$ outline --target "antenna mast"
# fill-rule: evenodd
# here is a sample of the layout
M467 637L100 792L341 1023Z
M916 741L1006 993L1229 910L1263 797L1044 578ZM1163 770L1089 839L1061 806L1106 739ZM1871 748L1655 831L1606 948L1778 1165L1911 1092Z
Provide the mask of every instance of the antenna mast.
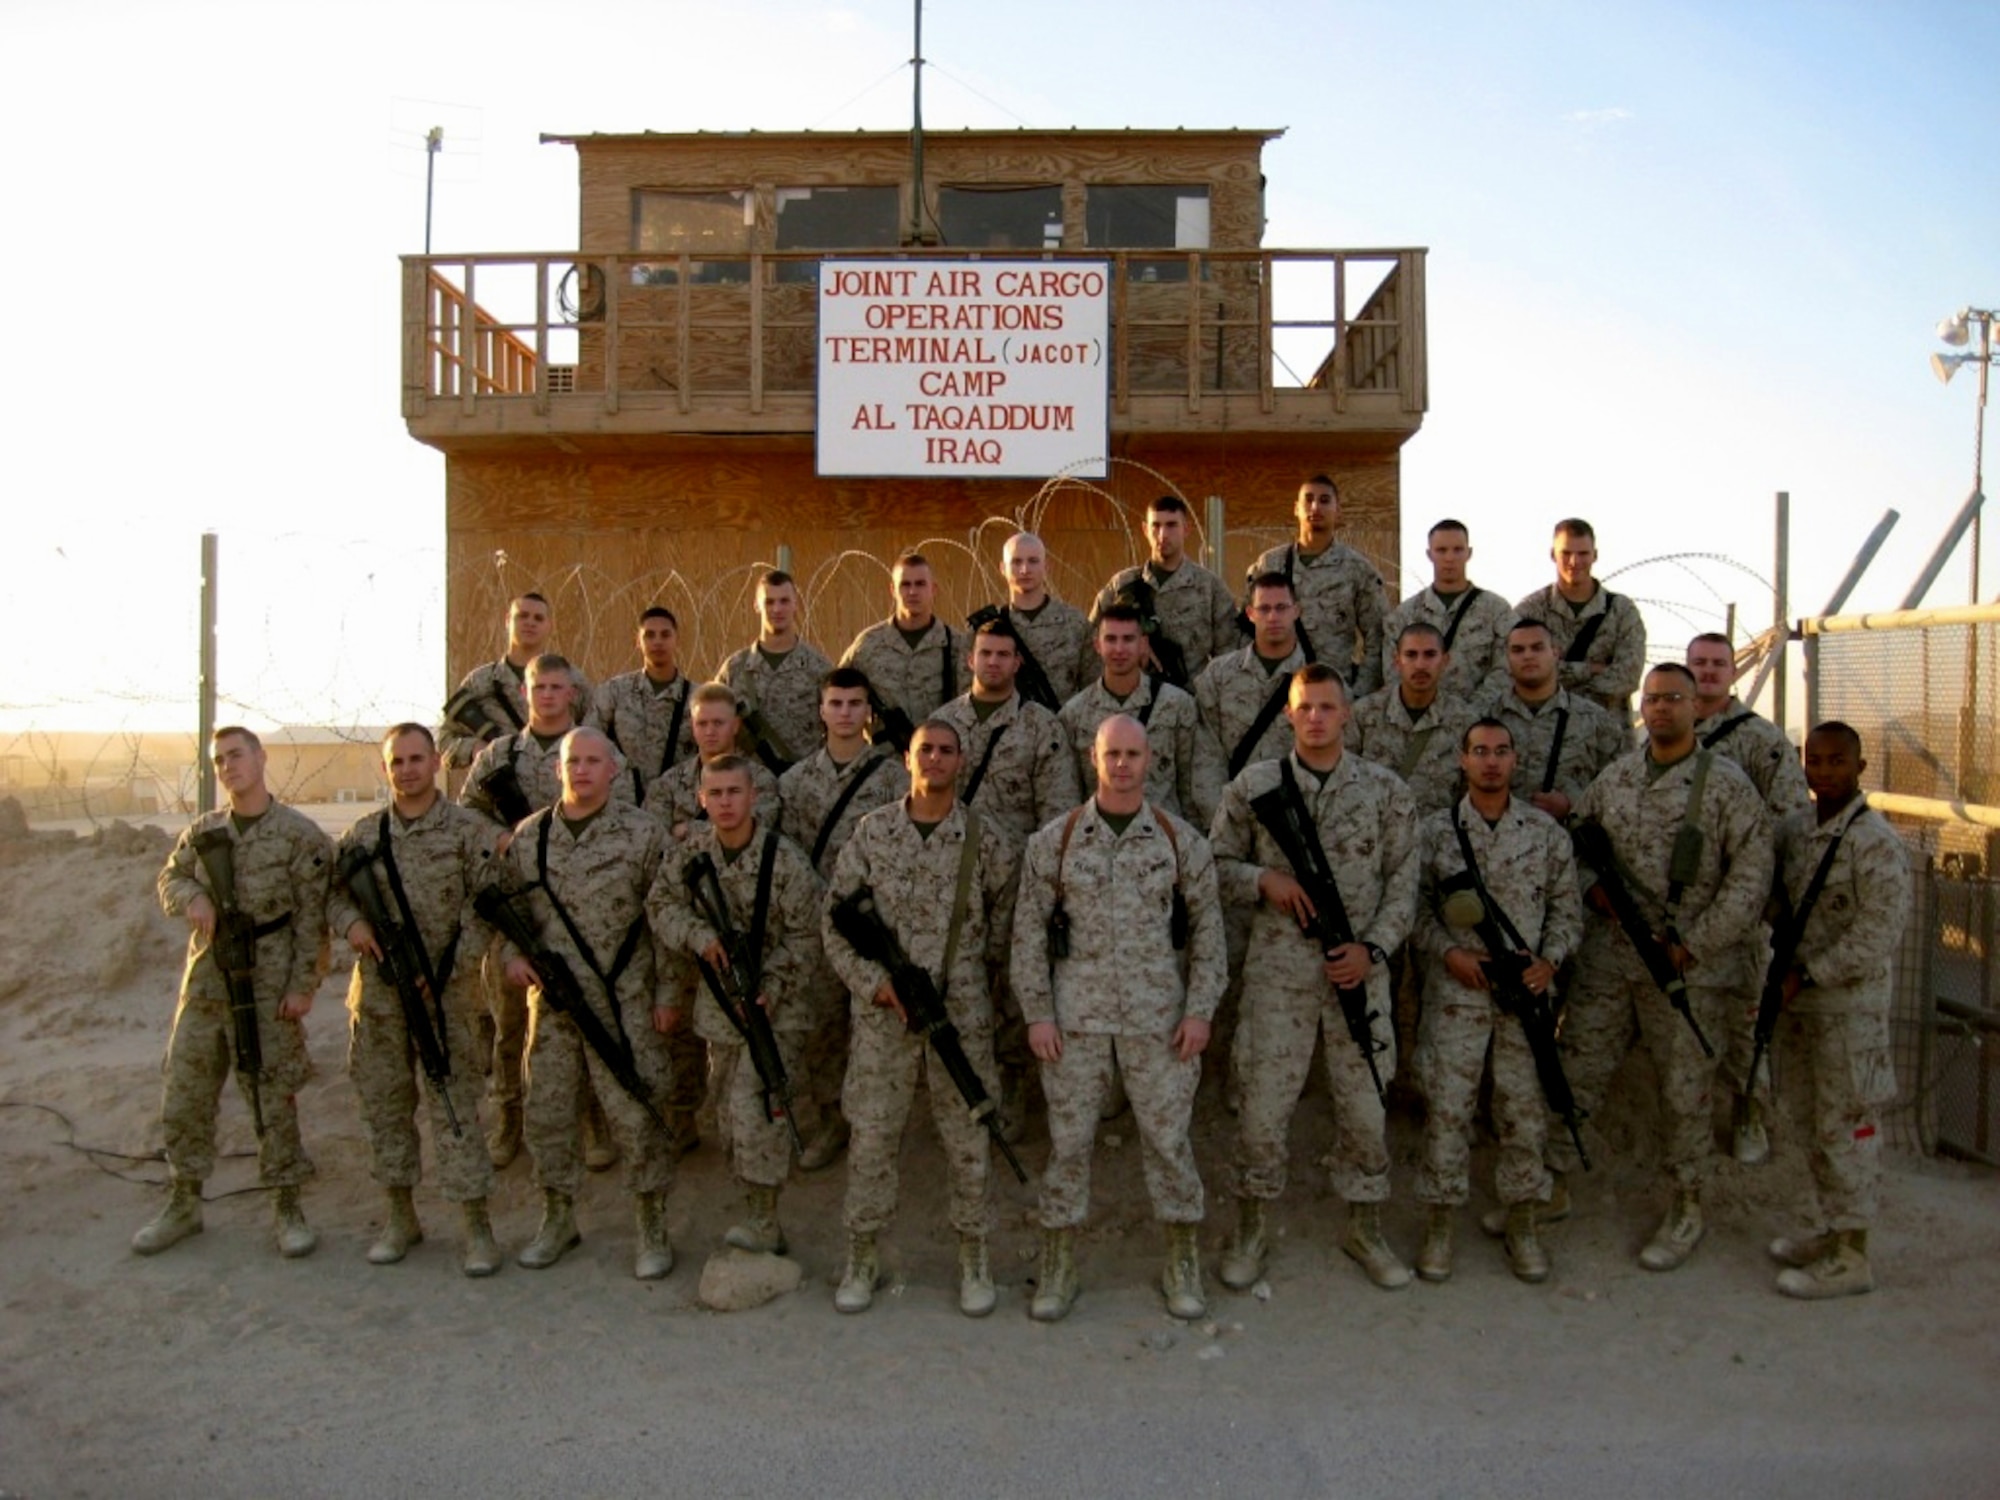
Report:
M913 51L913 117L911 141L913 178L911 200L911 216L906 243L914 246L923 244L924 184L922 104L922 0L914 0Z

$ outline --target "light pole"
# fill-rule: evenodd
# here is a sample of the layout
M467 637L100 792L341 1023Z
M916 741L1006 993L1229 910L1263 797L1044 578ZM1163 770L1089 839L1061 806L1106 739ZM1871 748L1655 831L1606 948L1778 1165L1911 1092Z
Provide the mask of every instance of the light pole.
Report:
M433 126L426 136L426 197L424 239L424 252L427 257L431 251L435 159L442 146L443 126Z
M1978 353L1931 354L1930 366L1941 383L1949 383L1961 365L1976 365L1978 371L1973 490L1968 503L1972 509L1971 603L1978 603L1980 589L1981 513L1983 509L1983 442L1989 370L1993 361L1993 328L1996 311L1967 307L1961 309L1938 324L1937 335L1946 345L1963 350L1971 340L1971 331L1976 327L1978 335Z

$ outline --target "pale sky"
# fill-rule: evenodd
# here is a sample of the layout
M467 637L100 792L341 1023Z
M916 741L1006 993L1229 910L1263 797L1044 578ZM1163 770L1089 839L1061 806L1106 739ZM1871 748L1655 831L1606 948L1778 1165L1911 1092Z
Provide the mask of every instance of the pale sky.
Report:
M1988 4L1239 3L1226 10L1181 4L932 1L924 14L928 126L1286 127L1266 153L1270 246L1427 246L1432 410L1403 455L1404 569L1419 579L1423 529L1446 512L1472 524L1477 579L1515 595L1546 580L1549 520L1574 511L1597 522L1604 572L1673 553L1715 554L1729 561L1650 565L1613 583L1645 599L1768 620L1772 492L1793 494L1793 614L1815 612L1885 506L1904 518L1852 607L1894 608L1971 486L1975 378L1940 387L1927 367L1937 321L1960 306L1998 303L2000 9ZM424 129L445 126L433 235L438 251L561 250L575 246L575 154L539 132L907 127L911 6L903 3L353 3L336 6L0 1L0 170L7 208L0 244L12 355L0 363L16 617L29 636L0 687L0 746L22 728L192 726L199 532L223 534L222 692L252 722L375 723L434 715L444 689L442 458L408 438L397 410L398 255L422 249ZM1962 549L1929 602L1964 603L1969 578ZM1653 610L1655 637L1682 636L1684 614Z

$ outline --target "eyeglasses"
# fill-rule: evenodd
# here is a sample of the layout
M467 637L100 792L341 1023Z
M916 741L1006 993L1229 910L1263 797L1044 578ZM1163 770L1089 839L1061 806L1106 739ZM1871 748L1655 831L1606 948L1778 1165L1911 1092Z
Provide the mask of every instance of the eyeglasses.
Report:
M1641 695L1642 706L1665 705L1678 705L1688 701L1690 695L1684 692L1665 692L1661 693L1645 693Z

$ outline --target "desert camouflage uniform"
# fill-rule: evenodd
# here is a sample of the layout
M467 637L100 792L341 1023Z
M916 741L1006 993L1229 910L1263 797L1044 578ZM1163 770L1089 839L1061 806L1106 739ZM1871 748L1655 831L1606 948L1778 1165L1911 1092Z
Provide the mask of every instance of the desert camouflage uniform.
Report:
M691 705L687 701L694 687L686 673L678 672L668 684L656 686L643 670L615 675L598 688L586 722L602 730L618 747L626 762L625 779L638 775L640 791L674 765L694 754ZM670 754L666 741L670 730L676 735Z
M655 819L628 803L610 802L576 831L553 809L542 809L521 824L501 861L503 888L528 893L516 898L519 910L535 924L546 947L564 956L587 1002L614 1038L623 1035L654 1110L663 1107L669 1090L670 1066L664 1039L652 1025L652 1010L670 1004L645 921L645 900L668 840ZM583 1178L579 1119L586 1087L594 1091L621 1154L626 1190L635 1193L664 1193L672 1184L674 1159L663 1129L617 1081L571 1020L548 1005L539 986L528 990L531 1021L525 1135L538 1187L574 1197ZM558 898L606 975L630 942L629 959L615 978L615 1004L552 904ZM495 949L502 963L519 954L502 939ZM545 832L547 852L546 888L537 863Z
M1402 698L1401 683L1392 679L1388 685L1355 704L1342 738L1346 750L1395 773L1409 788L1421 817L1451 807L1458 795L1460 740L1476 716L1470 705L1440 693L1421 717L1414 717Z
M505 658L481 665L466 674L459 688L477 695L501 722L525 728L529 715L524 666L518 668ZM484 746L498 736L449 719L439 726L436 736L438 747L448 769L459 769L472 764ZM592 688L582 670L573 663L570 674L575 690L575 712L580 722L592 703ZM510 720L507 706L514 711Z
M737 651L724 662L716 678L731 688L743 706L746 723L752 710L758 713L770 737L765 740L769 750L785 763L795 764L810 757L822 742L823 734L818 712L821 679L832 665L823 653L802 639L774 663L756 643Z
M1065 733L1055 713L1015 693L982 720L969 693L938 709L935 717L952 724L959 731L962 752L957 789L962 801L974 772L984 762L987 769L970 803L1017 847L1048 820L1076 805L1080 799L1075 765Z
M1092 1148L1114 1064L1126 1085L1141 1138L1144 1175L1157 1219L1167 1223L1200 1223L1205 1200L1188 1133L1202 1059L1179 1060L1171 1037L1182 1018L1212 1020L1226 985L1226 958L1214 858L1197 829L1168 813L1179 856L1150 805L1115 836L1093 800L1078 809L1066 857L1058 859L1067 814L1035 833L1024 854L1012 948L1011 985L1029 1023L1053 1022L1061 1029L1061 1059L1040 1064L1052 1148L1042 1179L1040 1218L1044 1229L1074 1228L1088 1216ZM1069 927L1070 958L1052 960L1047 934L1059 879ZM1176 953L1170 942L1170 911L1177 867L1190 921L1186 949Z
M969 643L964 634L954 630L936 615L915 648L908 644L892 617L863 630L849 646L839 665L857 667L866 674L877 696L888 705L903 709L914 727L959 693Z
M1294 541L1265 551L1248 569L1244 604L1248 605L1248 582L1264 572L1280 572L1293 579L1300 608L1300 626L1312 646L1315 658L1340 670L1356 698L1375 691L1383 682L1383 619L1385 611L1384 585L1375 567L1353 548L1336 540L1317 555L1307 554Z
M1057 708L1072 698L1096 662L1091 643L1092 625L1081 611L1062 600L1049 595L1042 606L1031 614L1016 603L1007 605L1003 613L1043 671L1055 693Z
M1889 1039L1892 960L1902 937L1911 899L1908 851L1892 828L1860 798L1821 827L1811 807L1794 812L1782 823L1778 838L1784 886L1793 906L1802 900L1831 838L1845 828L1840 848L1807 922L1796 960L1811 978L1781 1018L1778 1045L1802 1064L1812 1117L1810 1157L1820 1226L1837 1231L1869 1228L1878 1211L1881 1142L1877 1111L1896 1094Z
M1541 621L1549 627L1557 660L1559 685L1588 697L1612 714L1623 730L1632 718L1631 697L1639 690L1646 666L1646 629L1638 609L1628 596L1615 594L1599 582L1592 598L1579 608L1562 597L1558 586L1552 583L1517 602L1516 617ZM1562 660L1588 621L1599 615L1608 615L1593 637L1582 662ZM1592 664L1603 664L1605 669L1594 676L1588 669Z
M1721 711L1696 721L1696 741L1709 749L1709 740L1726 725L1735 724L1711 745L1716 753L1733 761L1747 775L1762 797L1774 831L1789 814L1812 805L1799 754L1781 729L1769 720L1747 709L1733 695ZM1754 1052L1754 1027L1763 974L1770 961L1769 930L1761 921L1746 936L1745 984L1728 995L1721 1075L1738 1094L1746 1092L1745 1081ZM1765 1092L1770 1077L1760 1068L1759 1093Z
M549 808L561 798L560 734L546 741L525 727L515 734L489 743L481 750L460 793L459 802L503 830L510 827L484 784L501 765L512 766L533 811ZM489 954L483 972L492 1030L490 1098L499 1110L521 1103L523 1096L523 1063L529 1043L528 993L506 982L501 965ZM621 758L611 791L612 801L635 804L638 796Z
M1236 759L1239 744L1282 679L1308 663L1302 647L1296 645L1275 670L1267 672L1252 643L1215 658L1196 680L1194 694L1202 719L1214 737L1223 760L1225 778L1229 764ZM1281 707L1258 740L1241 760L1243 766L1289 754L1293 744L1293 731Z
M1357 941L1391 952L1406 940L1414 923L1420 861L1415 812L1409 791L1390 771L1345 753L1323 783L1295 757L1255 764L1227 786L1211 833L1225 901L1253 910L1243 988L1244 1022L1236 1044L1243 1086L1235 1161L1238 1196L1270 1200L1281 1196L1286 1184L1288 1127L1323 1029L1330 1094L1334 1105L1333 1188L1348 1203L1386 1202L1391 1188L1383 1108L1364 1058L1344 1027L1335 990L1325 977L1321 950L1288 913L1273 908L1257 895L1258 877L1265 868L1292 874L1289 864L1252 810L1253 799L1280 785L1281 765L1289 763L1336 879ZM1377 963L1366 980L1372 1035L1381 1048L1376 1064L1386 1082L1395 1068L1388 967Z
M943 993L945 1008L970 1062L992 1098L1000 1090L993 1055L994 1012L988 974L1005 960L1015 878L1015 850L987 820L979 820L977 860L949 977L942 972L961 859L971 829L967 810L957 805L926 836L901 803L871 811L842 850L829 888L827 907L865 885L911 962L925 969ZM821 924L825 952L851 1000L852 1047L844 1094L844 1109L852 1127L844 1215L849 1232L872 1235L886 1228L895 1213L902 1141L920 1077L926 1086L947 1165L950 1225L962 1235L988 1232L989 1140L926 1041L906 1028L893 1009L873 1003L886 974L879 965L860 957L826 918Z
M1562 794L1575 804L1598 773L1630 749L1626 728L1592 700L1559 687L1553 696L1534 707L1523 701L1510 685L1482 706L1475 717L1491 716L1509 727L1516 756L1516 768L1510 784L1512 794L1525 800L1544 789L1549 761L1560 729L1562 739L1556 773L1548 790Z
M1652 777L1649 750L1642 748L1619 759L1588 788L1576 809L1576 820L1592 818L1602 825L1632 880L1632 894L1655 931L1662 931L1671 848L1686 816L1695 769L1704 753L1710 762L1697 822L1704 834L1700 866L1683 891L1678 932L1694 961L1685 975L1692 1013L1711 1040L1720 1034L1728 994L1746 983L1745 936L1757 921L1772 885L1773 835L1755 788L1733 763L1708 751L1691 754ZM1590 914L1569 988L1562 1032L1563 1065L1583 1113L1595 1112L1611 1076L1637 1039L1648 1048L1658 1081L1663 1131L1662 1162L1679 1188L1699 1189L1712 1148L1712 1093L1717 1064L1704 1055L1691 1029L1652 980L1628 937L1612 918ZM1549 1164L1565 1172L1577 1165L1567 1134L1551 1131ZM1587 891L1597 872L1581 870L1578 883Z
M781 831L811 857L829 813L853 778L875 763L827 836L814 871L825 881L831 880L837 858L866 813L905 798L911 786L907 769L888 746L867 748L843 766L837 765L824 747L786 772L778 784L782 802ZM840 1107L850 1045L850 1010L845 987L830 965L822 964L813 987L816 1020L802 1051L803 1090L826 1112Z
M1156 610L1163 633L1183 651L1191 684L1211 661L1244 643L1238 624L1238 608L1221 577L1188 558L1170 573L1163 573L1153 561L1118 572L1098 594L1089 617L1093 625L1104 608L1115 601L1120 591L1140 576L1154 589Z
M1423 1164L1416 1189L1419 1200L1432 1205L1461 1205L1469 1198L1469 1135L1490 1040L1493 1078L1493 1117L1500 1144L1494 1183L1502 1203L1548 1202L1552 1183L1543 1161L1550 1119L1530 1048L1520 1023L1502 1012L1492 995L1457 983L1446 968L1445 953L1453 947L1485 952L1476 928L1451 928L1441 912L1441 888L1466 870L1456 828L1465 827L1483 882L1530 952L1559 968L1580 941L1583 922L1572 844L1560 824L1518 798L1512 799L1497 823L1490 826L1467 799L1422 819L1422 891L1412 945L1426 960L1426 1003L1416 1058L1427 1106Z
M1428 623L1443 633L1451 632L1455 615L1459 622L1446 648L1451 662L1440 683L1440 693L1470 703L1487 699L1508 687L1506 637L1519 612L1502 596L1469 584L1466 591L1447 600L1430 585L1402 601L1385 619L1382 634L1383 683L1396 683L1395 658L1399 634L1411 624Z
M1221 754L1189 693L1153 676L1143 675L1133 693L1122 702L1106 688L1101 676L1065 702L1059 717L1076 763L1080 797L1095 795L1096 774L1092 757L1095 735L1104 720L1124 713L1138 719L1146 730L1151 756L1147 769L1146 798L1203 827L1212 815L1224 781Z
M258 925L289 916L284 926L257 941L253 986L263 1067L257 1079L266 1129L258 1142L260 1183L270 1187L297 1186L315 1171L300 1136L295 1093L311 1072L302 1021L279 1019L276 1008L283 995L315 993L328 967L324 922L333 842L303 814L274 800L265 814L238 830L227 808L204 814L182 833L156 883L161 908L171 917L184 917L194 897L205 894L221 916L221 903L193 846L195 836L216 827L232 830L234 895L238 909ZM234 1068L233 1032L225 983L206 939L191 931L178 1003L163 1065L162 1121L167 1159L175 1178L204 1182L214 1166L217 1112L221 1089ZM238 1074L237 1085L248 1103L247 1082Z
M762 989L787 1075L796 1080L801 1047L814 1022L813 976L822 962L819 933L822 886L803 851L776 831L775 816L760 807L750 842L731 859L720 847L714 827L704 822L692 826L684 842L669 848L646 906L660 946L693 958L721 936L692 902L686 873L702 855L714 862L731 924L740 940L748 942L766 831L778 840L762 952ZM727 1113L735 1176L747 1186L782 1186L791 1166L791 1141L784 1118L768 1119L758 1077L743 1044L703 982L697 989L693 1021L714 1057L715 1084Z
M478 1103L483 1088L477 1020L482 1008L477 963L492 934L472 911L472 897L495 879L495 832L490 822L440 796L421 816L407 823L391 808L361 818L340 837L335 868L353 849L380 850L386 819L388 844L413 919L414 931L443 986L442 1005L424 1005L433 1026L441 1009L449 1074L445 1087L460 1130L453 1134L437 1085L422 1077L421 1088L427 1098L441 1186L447 1201L465 1202L489 1196L494 1175L479 1128ZM398 992L383 978L376 961L357 952L347 997L350 1020L349 1068L369 1144L372 1179L388 1188L414 1188L421 1176L420 1140L416 1123L421 1065ZM363 916L346 883L336 878L329 894L328 923L342 938ZM374 886L391 918L401 920L395 895L380 858L372 863Z

